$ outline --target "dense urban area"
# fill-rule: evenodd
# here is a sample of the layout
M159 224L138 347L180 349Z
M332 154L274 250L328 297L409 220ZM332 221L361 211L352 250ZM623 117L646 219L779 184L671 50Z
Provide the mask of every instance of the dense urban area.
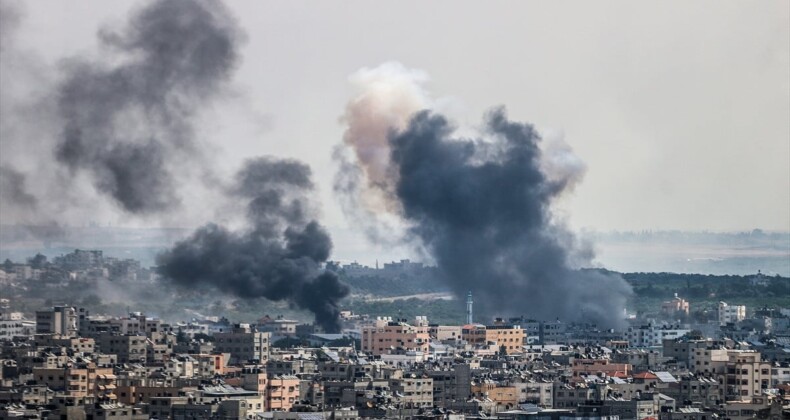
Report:
M360 264L327 263L325 269L337 272L353 291L340 312L341 331L328 332L306 318L305 312L266 299L222 301L221 294L160 283L155 269L142 267L137 260L106 257L101 251L79 250L49 260L40 253L23 262L6 260L0 268L0 416L7 418L117 419L198 419L223 418L274 419L438 418L545 419L708 419L787 418L790 413L790 279L778 276L710 276L657 273L623 274L635 291L623 315L623 328L611 329L559 319L532 319L526 306L523 316L485 319L474 313L474 295L458 301L432 279L434 268L406 260L368 267Z

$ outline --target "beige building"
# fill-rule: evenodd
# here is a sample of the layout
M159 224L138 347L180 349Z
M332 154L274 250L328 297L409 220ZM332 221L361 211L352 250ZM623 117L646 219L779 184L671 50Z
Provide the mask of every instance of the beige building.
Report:
M300 380L295 376L285 375L270 378L266 394L266 411L290 411L295 402L298 402L300 393Z
M485 381L471 385L473 396L479 399L487 398L495 402L496 404L497 411L504 411L514 409L518 403L519 392L515 386L505 385L499 385L492 381Z
M105 399L115 399L116 378L111 367L106 368L98 367L92 363L76 366L52 368L33 368L33 377L37 385L45 385L50 389L70 399L87 401L92 398Z
M431 325L429 328L429 334L432 339L439 341L456 341L461 340L462 332L461 333L462 328L459 326L453 326Z
M390 379L390 387L392 392L401 395L401 402L405 408L429 408L433 407L433 379L425 377L417 377L410 375L400 379Z
M517 325L500 325L486 326L479 324L469 324L462 327L462 339L474 346L479 347L486 346L493 344L500 349L504 349L507 354L522 353L525 334L523 329Z
M367 327L363 327L362 332L362 350L373 355L389 354L392 350L399 349L421 351L425 353L429 351L430 338L427 326L413 326L403 322L395 322L384 320L378 320L374 326Z
M719 382L724 384L724 401L750 401L754 398L761 397L763 390L770 388L771 380L771 363L761 361L761 353L751 350L727 350L728 361L724 362L716 362L716 371L719 378Z
M37 347L62 348L75 354L89 355L95 353L95 340L91 338L72 337L56 335L45 334L43 335L36 335L34 341Z
M669 316L674 316L683 315L687 316L689 313L689 302L684 299L679 297L675 294L674 298L672 300L663 302L661 309L662 313Z

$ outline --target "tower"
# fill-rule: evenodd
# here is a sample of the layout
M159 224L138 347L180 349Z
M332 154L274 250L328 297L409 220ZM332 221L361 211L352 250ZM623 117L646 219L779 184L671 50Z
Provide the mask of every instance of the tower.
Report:
M468 324L472 324L473 322L473 302L472 293L473 292L469 291L467 296L466 305L466 318L467 316L466 323Z

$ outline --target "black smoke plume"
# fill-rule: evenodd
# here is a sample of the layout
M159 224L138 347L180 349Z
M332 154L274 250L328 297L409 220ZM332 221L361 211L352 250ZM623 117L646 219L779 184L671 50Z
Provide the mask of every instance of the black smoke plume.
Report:
M237 175L236 186L229 194L247 202L248 229L238 232L213 224L200 228L191 236L158 257L159 273L178 284L185 286L204 284L243 298L264 297L271 300L285 300L314 313L316 322L328 332L336 332L340 330L338 301L348 294L348 288L340 282L334 273L322 270L321 265L330 255L332 243L327 231L312 218L308 195L313 193L310 168L300 162L258 158L247 162Z
M552 200L564 191L568 182L565 178L551 179L541 170L540 137L531 125L508 121L503 109L495 109L486 118L483 139L452 138L454 129L443 116L426 111L417 113L405 129L390 135L391 162L396 172L395 194L402 207L402 216L411 223L410 233L418 238L435 259L446 280L458 296L464 296L469 289L474 293L476 313L510 315L528 314L543 319L591 320L607 326L618 324L630 289L621 277L570 268L574 252L567 244L574 236L552 220L550 208Z
M77 58L66 62L66 77L59 89L58 109L65 125L56 152L57 159L73 171L86 171L92 176L96 189L111 196L126 212L146 214L163 211L180 203L174 173L183 169L185 162L194 161L199 152L194 137L193 121L198 108L220 94L238 62L238 45L242 34L220 1L158 0L138 11L131 19L126 29L120 32L105 30L99 32L104 57L109 54L110 58L99 61Z

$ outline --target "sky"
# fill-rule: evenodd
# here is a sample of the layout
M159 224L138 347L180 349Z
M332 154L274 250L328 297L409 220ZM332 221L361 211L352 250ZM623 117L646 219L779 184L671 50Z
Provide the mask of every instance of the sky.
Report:
M583 181L557 205L557 212L574 230L656 230L661 229L731 231L755 229L790 231L790 1L754 2L722 1L554 1L435 1L227 2L246 34L241 63L234 74L232 97L211 105L200 125L202 139L214 149L210 164L230 172L247 157L266 154L301 159L313 168L323 220L333 234L336 258L349 258L382 246L368 243L344 216L331 188L336 169L331 150L342 141L344 108L355 93L348 77L360 69L394 60L430 76L424 86L459 126L478 126L482 114L494 106L505 105L512 120L531 122L547 136L561 137L588 167ZM70 56L96 53L98 29L123 25L129 11L140 6L141 2L60 1L24 2L14 45L47 65L57 66ZM120 224L146 224L111 212L104 221ZM170 226L189 219L176 219L165 222Z

